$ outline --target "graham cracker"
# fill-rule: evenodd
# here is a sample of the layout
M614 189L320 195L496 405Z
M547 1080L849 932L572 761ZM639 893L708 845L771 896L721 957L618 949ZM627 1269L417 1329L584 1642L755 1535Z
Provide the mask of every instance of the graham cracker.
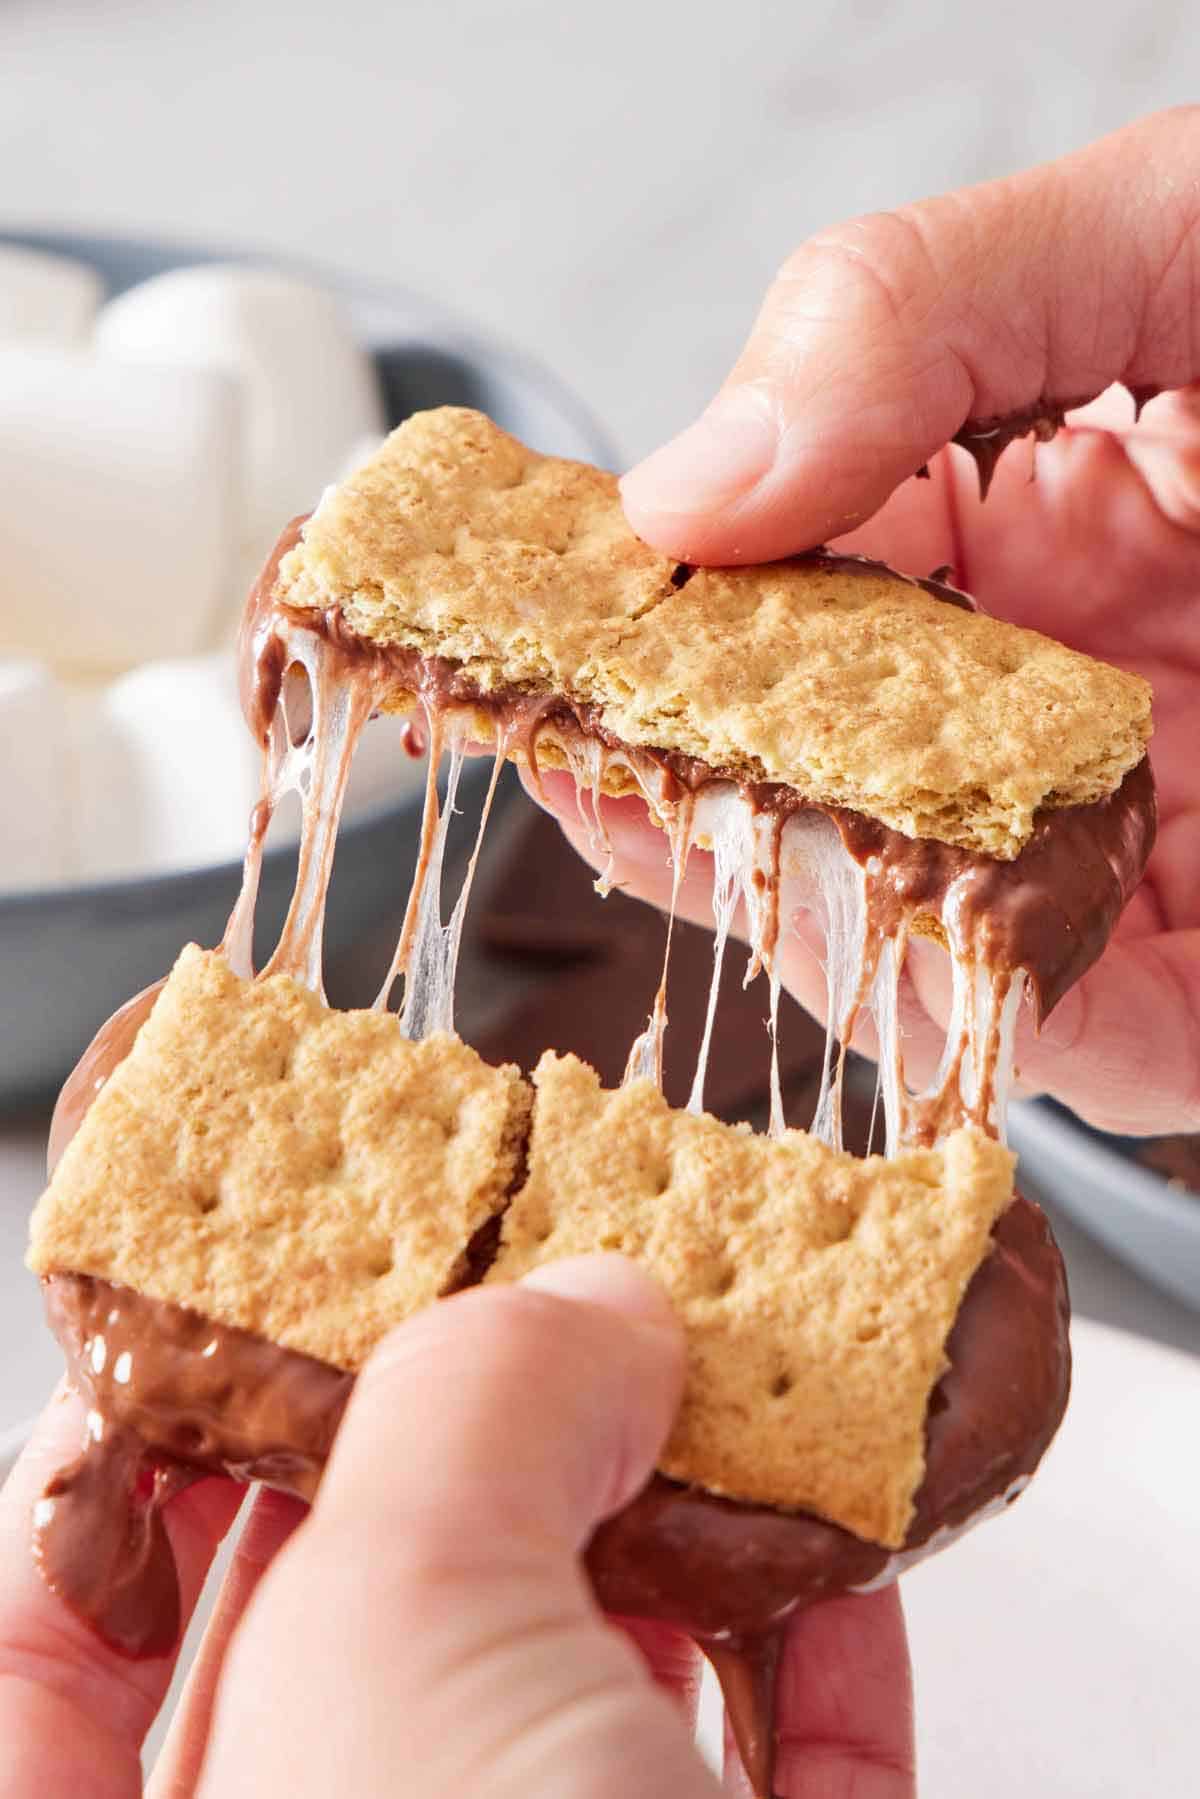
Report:
M445 407L409 418L367 463L326 495L281 567L277 595L295 609L338 609L353 636L376 646L401 646L446 659L487 694L510 688L557 695L593 709L601 726L628 745L686 753L743 779L786 783L811 801L854 808L900 830L1011 860L1028 839L1038 808L1086 804L1112 793L1143 754L1150 730L1150 689L1142 679L1079 654L1037 633L946 603L900 575L864 561L843 568L805 559L719 570L685 570L640 541L625 521L614 477L587 465L537 455L474 411ZM407 708L415 697L398 686L392 705ZM493 723L480 711L477 734L488 735Z
M502 1207L519 1165L531 1095L515 1067L491 1068L458 1039L445 1033L410 1043L390 1013L330 1011L308 990L284 976L241 982L220 954L187 947L128 1056L108 1080L67 1149L33 1215L28 1265L40 1275L66 1271L100 1276L347 1369L357 1369L386 1329L456 1284L472 1233Z
M900 1547L924 1469L925 1421L931 1392L945 1366L945 1344L971 1277L987 1252L992 1225L1011 1199L1013 1155L971 1127L957 1130L940 1149L859 1160L794 1131L774 1141L707 1117L672 1110L649 1082L604 1092L595 1073L573 1057L546 1053L538 1065L527 1178L504 1217L500 1248L487 1280L509 1281L548 1261L593 1250L620 1250L652 1272L665 1287L688 1333L689 1364L683 1405L659 1465L667 1475L740 1500L813 1511L869 1540Z
M576 1057L544 1054L534 1076L536 1097L513 1067L493 1068L446 1033L412 1044L389 1013L331 1013L309 990L282 976L241 982L219 953L185 949L130 1054L102 1088L33 1214L29 1266L40 1275L69 1271L106 1279L353 1371L392 1325L461 1284L473 1234L504 1207L528 1155L487 1280L512 1281L543 1262L593 1250L621 1250L662 1282L688 1335L689 1366L682 1407L659 1465L666 1475L742 1501L815 1512L871 1541L902 1544L924 1468L924 1420L956 1313L1012 1188L1012 1155L972 1128L956 1131L941 1149L859 1161L797 1131L776 1140L671 1108L648 1082L609 1092Z

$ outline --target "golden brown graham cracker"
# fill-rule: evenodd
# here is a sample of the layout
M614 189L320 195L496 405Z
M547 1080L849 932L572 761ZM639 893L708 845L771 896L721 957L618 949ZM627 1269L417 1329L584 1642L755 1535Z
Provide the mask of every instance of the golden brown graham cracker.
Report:
M75 1272L100 1276L337 1365L356 1370L387 1328L457 1283L473 1233L503 1206L528 1150L528 1173L510 1206L490 1280L512 1280L540 1262L592 1249L622 1249L662 1280L688 1333L690 1369L682 1411L661 1462L666 1474L745 1500L812 1511L889 1546L901 1542L924 1464L924 1418L949 1331L995 1218L1011 1196L1011 1155L976 1132L959 1130L942 1149L860 1162L795 1131L775 1143L742 1128L672 1110L647 1082L609 1093L575 1057L543 1056L534 1094L513 1068L493 1069L447 1034L411 1044L389 1014L332 1012L286 976L240 982L219 954L186 949L129 1056L101 1091L34 1213L29 1261L36 1273Z
M775 1140L671 1108L649 1082L604 1092L594 1072L573 1057L546 1053L539 1065L527 1179L504 1217L500 1249L487 1280L511 1280L544 1262L587 1251L615 1249L636 1259L663 1283L688 1333L689 1367L682 1408L659 1465L665 1474L741 1500L814 1511L868 1539L895 1547L903 1541L924 1467L924 1427L931 1390L945 1367L945 1342L971 1277L986 1253L992 1225L1012 1197L1012 1154L971 1128L959 1129L939 1151L911 1151L892 1161L854 1159L794 1130Z
M338 609L352 634L378 646L402 646L458 664L484 693L512 686L598 708L602 725L630 745L684 752L745 779L784 782L812 801L854 807L911 836L929 836L1009 860L1026 842L1038 807L1084 804L1112 792L1143 753L1150 729L1148 684L1025 629L945 603L903 577L866 563L849 571L802 559L723 570L696 569L679 586L676 563L638 540L625 521L614 477L586 465L537 455L474 411L445 407L408 419L365 465L326 495L281 569L278 596L294 608ZM398 688L392 704L409 705L413 695Z
M243 983L218 953L186 948L128 1057L107 1082L66 1151L32 1219L29 1264L37 1274L70 1271L104 1277L345 1368L357 1369L386 1329L446 1290L460 1273L469 1237L502 1205L517 1170L527 1123L530 1092L514 1067L491 1068L457 1038L441 1033L417 1044L407 1041L390 1013L329 1011L311 992L282 975Z

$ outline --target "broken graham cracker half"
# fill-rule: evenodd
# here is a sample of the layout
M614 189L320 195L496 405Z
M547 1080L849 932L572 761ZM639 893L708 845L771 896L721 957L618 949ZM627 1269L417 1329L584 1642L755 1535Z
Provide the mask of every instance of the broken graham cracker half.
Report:
M648 1081L604 1092L595 1073L574 1057L545 1054L533 1076L537 1090L526 1178L503 1218L499 1251L486 1280L515 1279L544 1262L596 1250L619 1250L648 1268L664 1286L688 1332L689 1362L683 1405L659 1466L665 1474L719 1494L784 1509L813 1511L868 1540L896 1548L904 1541L924 1467L925 1426L930 1394L946 1365L945 1345L972 1276L987 1253L993 1225L1012 1197L1013 1156L977 1130L961 1127L937 1150L858 1160L795 1130L774 1141L713 1119L673 1110Z
M335 624L341 644L392 656L395 680L385 704L404 711L428 688L432 663L461 704L477 700L475 735L488 740L498 729L497 704L514 696L560 700L590 732L612 743L698 760L710 774L791 788L811 804L851 808L911 837L926 837L1007 861L1029 840L1038 810L1090 804L1114 792L1142 757L1150 729L1150 690L1144 681L1031 632L982 615L949 588L912 581L866 559L818 553L768 565L712 570L681 566L638 540L624 519L614 476L586 465L537 455L474 411L446 407L408 419L367 463L326 495L277 571L272 600L300 617ZM551 765L562 759L551 716L539 727L538 758ZM610 761L603 780L610 792L632 789L629 771Z
M470 1239L504 1204L522 1164L530 1091L514 1067L492 1068L459 1039L442 1033L411 1043L388 1012L332 1012L310 991L284 975L246 982L234 975L221 953L185 948L130 1053L108 1080L65 1151L32 1218L29 1266L41 1276L61 1271L100 1277L342 1368L356 1371L388 1327L463 1281Z
M923 1469L924 1418L961 1300L1011 1193L1012 1156L974 1130L958 1130L941 1149L861 1162L794 1131L778 1143L710 1118L674 1111L646 1081L609 1093L582 1062L547 1054L538 1067L531 1134L530 1090L513 1068L492 1069L454 1037L408 1042L389 1013L335 1013L286 976L239 981L218 953L186 948L128 1058L113 1073L66 1151L33 1217L29 1264L39 1275L89 1276L352 1372L391 1325L469 1278L468 1246L518 1185L488 1280L515 1279L537 1263L591 1249L622 1249L662 1280L689 1335L690 1371L684 1405L661 1466L673 1479L782 1510L810 1509L866 1539L892 1547L902 1543Z

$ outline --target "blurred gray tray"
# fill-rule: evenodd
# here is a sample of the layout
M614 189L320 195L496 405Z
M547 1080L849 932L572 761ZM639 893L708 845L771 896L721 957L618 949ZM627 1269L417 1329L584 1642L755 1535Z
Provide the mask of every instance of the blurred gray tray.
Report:
M1200 1311L1200 1197L1132 1159L1134 1141L1097 1133L1055 1102L1041 1100L1013 1106L1008 1137L1019 1158L1017 1182L1033 1199L1046 1200L1141 1275L1194 1310Z
M241 868L233 863L158 876L0 896L0 1107L7 1110L50 1097L102 1021L125 999L166 972L183 942L216 943L237 891ZM261 262L315 277L340 295L374 360L390 426L426 406L448 403L476 406L540 450L613 466L615 453L599 427L561 384L535 363L474 335L450 314L402 290L371 288L322 270L244 251L65 233L0 232L0 243L40 249L83 260L99 270L111 295L175 266L213 261ZM325 942L331 960L402 906L414 864L421 801L413 796L347 824L340 835ZM291 892L296 852L282 847L265 856L256 942L261 956L277 936ZM469 814L488 773L480 764L464 772L459 802Z

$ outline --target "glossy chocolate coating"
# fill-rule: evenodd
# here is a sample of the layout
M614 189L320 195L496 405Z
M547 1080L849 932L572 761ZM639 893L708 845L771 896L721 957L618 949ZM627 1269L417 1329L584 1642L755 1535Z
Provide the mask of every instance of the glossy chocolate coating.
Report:
M48 1485L38 1515L34 1549L47 1582L114 1648L136 1658L167 1653L174 1647L179 1625L179 1592L173 1557L159 1514L170 1493L205 1473L224 1473L245 1481L257 1479L311 1501L353 1384L353 1376L307 1356L204 1318L199 1314L93 1277L61 1273L43 1281L49 1322L63 1349L72 1383L87 1395L94 1409L83 1454Z
M1009 444L1018 438L1032 434L1038 442L1049 442L1064 424L1066 413L1088 403L1086 398L1057 402L1044 397L1028 407L1007 414L966 420L951 440L967 450L976 464L981 500L986 500L998 461Z
M868 898L874 921L885 936L893 935L904 919L923 914L942 917L952 886L958 947L982 966L1012 971L1023 968L1030 976L1039 1024L1102 953L1118 917L1140 879L1155 838L1157 817L1155 792L1148 759L1141 760L1112 795L1087 805L1042 810L1037 814L1032 835L1014 860L1002 861L928 839L911 839L863 815L840 809L829 809L848 852L868 870Z
M281 561L299 541L308 513L295 517L282 532L250 592L240 621L237 654L241 710L256 744L265 745L277 707L286 660L283 642L277 633L274 594Z
M1061 1420L1069 1389L1068 1305L1061 1259L1041 1210L1018 1195L996 1224L992 1250L973 1278L947 1344L948 1368L933 1392L927 1422L926 1467L903 1552L919 1550L941 1529L956 1529L1032 1473ZM621 1614L653 1616L679 1625L699 1638L757 1637L803 1606L878 1578L892 1554L810 1514L790 1514L720 1499L657 1477L624 1511L600 1527L588 1551L588 1565L602 1605Z
M926 1435L926 1470L900 1557L812 1515L744 1505L657 1476L624 1510L597 1530L585 1558L599 1603L617 1614L659 1619L687 1631L706 1649L718 1670L743 1758L760 1791L769 1791L773 1735L771 1704L781 1630L792 1613L820 1600L881 1579L1018 1490L1037 1465L1061 1418L1069 1387L1068 1307L1061 1260L1040 1210L1018 1196L996 1224L991 1251L972 1280L947 1345L948 1367L931 1396ZM51 1481L39 1512L35 1551L48 1583L115 1648L131 1656L163 1655L173 1647L179 1626L178 1582L160 1511L171 1491L206 1472L260 1480L311 1500L352 1388L352 1375L187 1310L87 1276L55 1275L45 1282L48 1313L74 1380L94 1405L95 1423L81 1458Z

